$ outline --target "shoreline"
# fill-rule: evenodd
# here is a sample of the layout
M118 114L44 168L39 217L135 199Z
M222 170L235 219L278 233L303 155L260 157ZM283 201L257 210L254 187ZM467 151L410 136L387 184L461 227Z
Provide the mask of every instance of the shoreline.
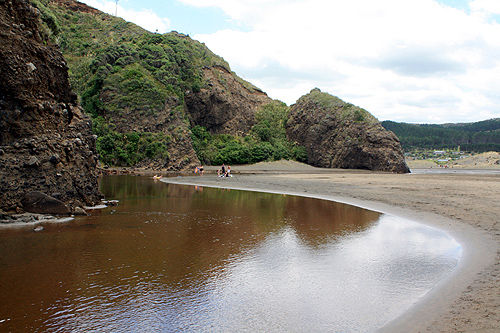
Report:
M392 215L400 216L444 231L457 240L464 249L462 258L455 269L411 308L379 329L380 332L455 332L498 331L500 327L500 251L500 227L495 217L500 216L500 208L497 203L500 198L500 185L499 173L434 173L392 174L357 170L317 169L309 166L297 168L293 165L287 168L271 163L267 165L245 167L232 178L220 178L209 172L203 177L198 176L163 178L162 181L173 184L192 185L305 196L349 204Z

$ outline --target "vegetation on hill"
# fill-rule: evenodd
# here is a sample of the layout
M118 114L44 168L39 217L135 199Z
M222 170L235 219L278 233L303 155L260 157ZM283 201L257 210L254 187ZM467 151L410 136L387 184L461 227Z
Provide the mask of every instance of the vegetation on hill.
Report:
M216 135L212 135L203 127L197 126L192 129L192 135L193 145L201 161L206 164L220 164L224 163L235 164L249 164L264 161L268 161L286 159L291 159L306 163L307 159L305 148L290 142L286 136L285 125L289 112L289 108L284 102L274 101L262 107L256 115L256 123L252 128L249 134L244 137L238 137L224 134Z
M167 158L168 154L166 145L171 141L171 137L161 132L156 133L138 132L131 132L123 134L113 130L112 125L104 120L100 115L93 119L93 131L98 137L96 143L96 147L100 155L101 162L107 165L122 166L130 166L146 159L153 159L158 157Z
M210 89L212 84L204 80L203 69L213 67L223 68L231 74L228 63L210 51L205 45L177 32L162 34L151 33L133 24L69 0L32 0L41 13L42 24L49 40L59 46L68 63L71 83L85 110L93 118L93 132L98 135L97 148L101 163L118 166L133 166L146 159L169 159L168 147L175 144L175 135L185 129L190 130L194 149L202 163L225 163L238 164L285 158L305 160L304 150L287 141L284 129L288 108L284 103L277 102L263 108L256 116L254 129L242 136L223 134L217 135L209 133L205 128L190 123L185 98L187 93ZM163 112L168 112L165 122L170 124L167 130L158 130L158 126L145 130L133 125L160 116ZM233 74L236 80L250 91L261 91ZM179 140L185 143L185 138Z
M59 46L68 63L71 83L80 98L81 103L87 113L92 116L94 133L98 134L97 147L102 163L121 166L133 165L146 158L167 158L166 147L171 140L170 136L159 132L129 131L118 130L116 124L124 117L130 124L145 115L155 115L163 110L168 101L181 119L185 117L183 107L184 91L189 90L198 90L202 84L201 66L221 65L229 68L226 62L212 53L203 45L181 34L173 33L163 35L150 33L132 23L97 11L75 10L66 7L64 2L59 3L46 0L34 0L34 4L39 8L45 31L51 41Z
M369 124L374 124L379 122L373 115L364 109L344 101L337 97L323 92L317 88L311 90L309 94L302 96L296 103L304 103L309 101L315 104L323 110L332 114L343 121L350 120L357 122L363 122Z
M438 124L415 124L401 123L390 121L383 121L382 124L385 128L393 132L397 135L401 142L403 149L408 152L420 149L436 150L447 149L459 149L463 151L480 153L490 151L500 151L500 119L497 118L474 123L450 124L436 125Z

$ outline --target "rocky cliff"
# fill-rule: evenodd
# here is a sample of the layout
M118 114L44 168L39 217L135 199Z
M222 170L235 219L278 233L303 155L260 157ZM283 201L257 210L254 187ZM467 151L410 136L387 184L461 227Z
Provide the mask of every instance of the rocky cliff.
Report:
M260 107L271 102L273 100L259 89L242 80L238 80L238 77L227 68L222 66L203 67L203 76L206 83L205 87L198 92L191 92L186 95L186 101L187 111L191 120L192 126L197 125L205 127L208 131L214 134L228 134L242 136L248 134L251 128L255 123L255 116Z
M0 210L11 212L31 211L36 213L71 214L78 206L98 204L102 195L98 192L97 184L95 138L91 132L91 122L77 103L77 96L72 92L68 79L68 70L65 59L56 48L49 46L46 35L39 30L40 12L26 0L0 1L0 176ZM51 204L41 205L42 201Z
M309 164L319 167L353 169L362 169L400 173L408 173L409 169L405 162L402 149L398 138L391 132L384 129L375 117L364 110L328 94L322 92L318 89L314 89L308 94L302 97L291 108L286 127L288 137L306 148Z

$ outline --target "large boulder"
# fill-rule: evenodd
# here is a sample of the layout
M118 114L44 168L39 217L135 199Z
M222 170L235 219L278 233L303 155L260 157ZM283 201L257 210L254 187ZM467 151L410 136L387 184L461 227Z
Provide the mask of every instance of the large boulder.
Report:
M318 89L314 89L308 94L300 98L291 108L289 118L286 125L287 136L293 141L306 148L308 159L308 164L319 167L329 168L362 169L400 173L406 173L411 172L405 162L404 155L398 138L391 132L384 129L378 120L365 110L343 101L338 98L322 92Z
M68 206L61 201L46 194L38 191L26 193L22 200L22 204L25 211L33 213L44 214L65 215L69 215L71 212Z

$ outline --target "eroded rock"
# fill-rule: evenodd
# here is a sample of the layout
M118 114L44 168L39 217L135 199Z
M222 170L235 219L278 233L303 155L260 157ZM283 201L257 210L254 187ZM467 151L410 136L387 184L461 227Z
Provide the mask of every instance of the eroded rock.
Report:
M203 70L205 82L209 82L208 88L204 88L197 92L191 92L187 94L185 98L189 117L193 125L199 125L205 127L210 132L214 134L221 134L242 135L248 133L255 122L255 115L261 106L269 103L273 100L267 96L267 94L245 82L237 79L233 73L227 68L220 66L209 67L205 66Z
M316 167L354 169L362 169L400 173L406 173L410 171L404 159L404 155L398 138L391 132L384 129L378 120L365 110L343 101L338 98L322 92L318 89L314 89L308 94L302 97L292 106L286 127L287 135L291 140L305 147L308 155L308 163Z
M98 190L97 178L95 140L91 131L90 120L77 103L77 96L71 90L68 78L68 69L61 53L39 29L40 13L27 0L0 1L0 70L0 210L11 213L21 212L28 207L36 211L49 211L58 214L68 214L76 199L90 206L99 203L102 196ZM25 193L38 192L46 193L61 193L57 201L47 200L30 206L31 199L26 206L21 204ZM64 148L63 142L71 143ZM89 157L88 150L93 152Z

